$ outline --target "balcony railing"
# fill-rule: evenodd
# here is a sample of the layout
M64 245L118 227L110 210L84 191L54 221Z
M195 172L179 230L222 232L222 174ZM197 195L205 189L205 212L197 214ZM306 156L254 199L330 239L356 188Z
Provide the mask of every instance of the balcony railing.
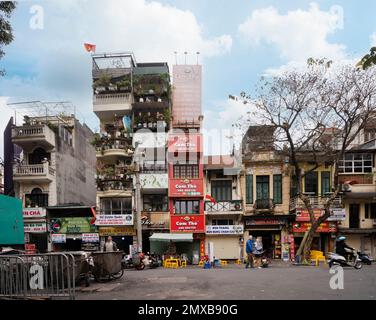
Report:
M309 198L310 203L313 209L324 209L324 206L330 195L326 196L315 196L307 195ZM298 197L293 197L295 198L290 199L290 211L292 211L299 208L305 208L305 205L303 201ZM336 197L333 202L331 206L333 208L341 208L342 206L342 197Z
M131 181L127 181L115 180L115 178L112 182L112 180L106 181L97 181L97 191L111 191L115 190L120 191L132 191L133 187L133 183Z
M54 133L47 125L43 124L36 124L34 125L25 125L12 128L12 138L16 144L22 144L35 142L44 143L52 147L55 143L55 138Z
M210 201L206 201L205 204L205 210L207 213L226 212L241 212L242 210L242 201L240 200L232 200L230 201L220 201L215 203Z
M254 204L254 208L256 211L261 210L273 210L275 206L273 199L257 199Z
M29 165L18 165L14 167L13 172L15 178L22 177L40 177L55 176L55 169L51 167L50 167L48 163L43 163L45 164Z
M111 94L100 94L94 95L93 100L93 105L116 104L120 104L129 103L129 104L133 102L132 95L129 93L113 93Z
M167 165L163 164L164 165L159 165L155 164L157 165L144 165L140 167L141 174L142 173L166 173L167 171Z

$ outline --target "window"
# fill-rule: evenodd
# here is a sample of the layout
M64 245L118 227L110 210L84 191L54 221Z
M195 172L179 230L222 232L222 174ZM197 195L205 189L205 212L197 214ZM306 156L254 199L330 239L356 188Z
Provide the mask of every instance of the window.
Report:
M31 192L31 194L26 194L25 197L25 205L28 207L44 207L48 206L48 194L43 193L41 189L39 188L34 188Z
M234 223L232 219L213 219L212 221L212 225L234 225Z
M246 203L248 204L252 204L253 202L253 175L246 175Z
M291 177L290 190L290 197L296 197L298 193L298 184L296 180L296 176L295 175Z
M28 155L29 164L31 165L42 164L45 159L50 160L50 154L46 152L43 148L36 148L33 152Z
M195 178L199 178L199 166L197 165L174 165L173 170L173 172L174 178L180 179L178 178L189 178L193 179Z
M376 219L376 203L366 203L365 206L365 218L368 219Z
M174 202L175 214L199 214L200 209L198 200L179 200Z
M349 153L345 155L344 159L339 162L339 172L342 173L368 173L372 172L373 163L373 159L372 154L368 153Z
M279 204L283 203L282 202L282 175L278 174L279 175L273 175L273 197L274 203Z
M253 175L246 175L246 203L248 204L252 204L253 202Z
M331 186L330 185L330 172L324 171L326 172L321 172L321 192L322 196L326 195L326 194L330 193Z
M155 212L164 212L168 211L168 199L167 195L160 195L156 194L152 195L146 194L143 197L143 209L144 211Z
M128 214L132 213L132 199L130 198L102 198L101 201L101 214L111 215L111 214L115 215Z
M256 179L256 196L257 200L262 200L269 199L269 176L257 176Z
M308 173L307 173L304 178L305 182L305 193L307 193L311 195L318 195L318 172L313 171Z
M215 180L211 181L211 194L213 198L217 201L231 201L232 199L232 180Z

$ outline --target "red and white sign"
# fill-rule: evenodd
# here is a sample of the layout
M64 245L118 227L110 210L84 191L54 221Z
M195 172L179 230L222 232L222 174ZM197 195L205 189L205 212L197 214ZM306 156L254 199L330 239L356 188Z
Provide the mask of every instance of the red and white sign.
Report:
M96 218L95 225L100 226L118 226L129 225L133 225L133 214L126 214L124 215L97 215Z
M168 152L171 153L201 153L202 151L202 135L200 134L192 133L188 133L186 134L180 134L170 135L168 141Z
M99 241L99 233L83 233L82 236L82 242L87 243L98 243Z
M201 197L204 195L203 192L203 179L170 179L169 182L169 197Z
M346 217L346 214L345 209L339 208L334 208L329 211L331 211L331 215L327 218L327 221L344 221ZM301 222L310 222L310 216L308 210L300 210L296 212L296 221ZM316 220L321 216L325 214L325 210L319 209L315 209L313 210L315 219Z
M336 223L324 222L317 228L316 232L321 233L337 232L337 228ZM297 222L293 224L293 232L296 233L303 233L309 230L311 226L311 223L303 222Z
M44 208L24 208L23 211L23 217L26 218L41 218L46 217L46 209Z
M45 222L43 223L29 223L25 222L24 225L24 232L27 233L43 233L47 232L47 226Z
M171 215L170 231L173 232L179 232L200 233L205 233L205 216L203 215Z

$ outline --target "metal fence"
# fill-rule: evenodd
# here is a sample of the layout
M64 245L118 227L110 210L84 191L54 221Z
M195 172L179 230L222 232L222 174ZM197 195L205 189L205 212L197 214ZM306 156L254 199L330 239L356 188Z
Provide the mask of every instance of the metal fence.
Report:
M0 255L0 299L68 299L72 300L75 299L75 259L73 255L68 253L48 253L50 254L20 255Z

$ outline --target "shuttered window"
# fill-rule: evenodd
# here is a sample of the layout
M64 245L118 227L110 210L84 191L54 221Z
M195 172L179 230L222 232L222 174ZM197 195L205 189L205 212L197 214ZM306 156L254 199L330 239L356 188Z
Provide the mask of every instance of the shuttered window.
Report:
M252 204L253 202L253 175L246 175L246 203L248 204Z
M282 204L282 175L273 175L273 197L274 203L278 204Z

